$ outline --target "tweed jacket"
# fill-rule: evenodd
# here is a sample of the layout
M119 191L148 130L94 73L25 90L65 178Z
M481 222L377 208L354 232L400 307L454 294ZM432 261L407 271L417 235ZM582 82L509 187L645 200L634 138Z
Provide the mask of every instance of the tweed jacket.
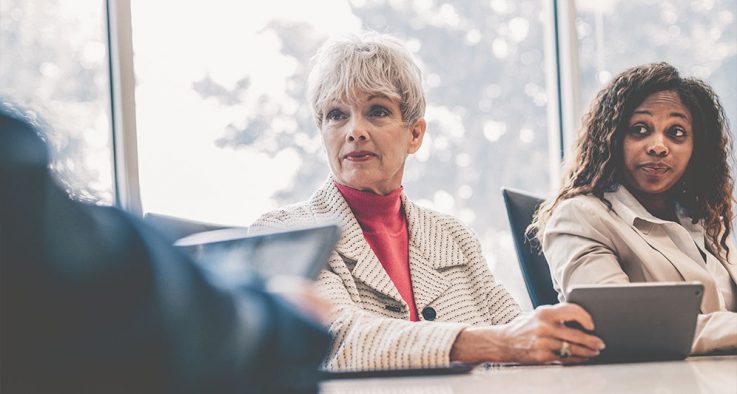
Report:
M719 299L718 288L714 278L707 269L702 254L712 262L724 267L732 281L732 290L737 282L737 250L730 246L729 260L724 253L718 254L705 235L700 222L694 224L684 213L679 213L680 224L659 219L650 214L625 187L619 186L615 191L604 194L604 198L612 204L611 210L597 197L590 195L577 196L562 202L556 208L544 229L542 246L551 271L551 275L560 300L564 300L569 287L578 284L643 282L668 281L699 281L705 286L693 349L696 354L719 349L737 349L737 313L727 310Z
M417 206L402 193L401 202L408 224L410 273L419 321L411 322L408 307L366 240L360 226L333 180L329 179L309 200L267 213L249 227L249 232L255 233L328 222L338 223L343 231L340 238L317 282L318 291L335 305L329 329L333 336L333 345L323 367L329 370L360 370L448 366L451 346L462 329L474 325L493 325L507 323L519 315L520 307L503 286L495 281L483 256L477 236L457 219Z

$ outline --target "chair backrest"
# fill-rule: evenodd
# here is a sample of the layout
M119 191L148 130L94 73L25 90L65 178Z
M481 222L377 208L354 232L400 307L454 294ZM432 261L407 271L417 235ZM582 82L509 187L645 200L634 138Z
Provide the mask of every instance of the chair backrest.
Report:
M216 224L201 222L165 215L153 213L146 213L143 218L144 222L156 229L172 243L181 238L197 233L208 231L218 230L233 227Z
M502 188L502 192L513 237L517 256L529 296L533 307L541 305L549 305L558 303L557 293L554 289L548 264L537 243L530 243L525 234L527 226L531 223L535 210L544 200L519 191Z

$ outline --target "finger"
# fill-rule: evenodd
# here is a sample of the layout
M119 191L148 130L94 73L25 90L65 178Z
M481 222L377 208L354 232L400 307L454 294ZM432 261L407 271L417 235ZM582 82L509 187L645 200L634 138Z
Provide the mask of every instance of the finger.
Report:
M560 354L564 346L562 341L551 340L553 344L557 342L557 348L550 352L559 360L563 363L579 363L590 359L599 355L599 351L575 344L569 342L567 347L568 355Z
M580 362L588 360L589 358L597 356L600 352L578 345L569 343L568 347L569 355L565 357L560 354L563 347L561 340L550 338L540 338L536 343L536 349L532 350L537 353L538 361L542 362L563 361L573 360L573 362Z
M564 340L570 343L588 348L589 350L596 351L597 353L605 348L605 344L599 337L588 334L580 330L561 325L550 333L552 337L560 341Z
M561 348L561 341L552 338L542 337L535 341L535 348L530 350L537 362L542 363L547 363L560 361L561 357L559 352Z
M592 349L586 346L582 346L574 343L569 343L569 348L571 355L567 359L576 358L586 359L595 357L599 355L601 351L594 349Z
M564 302L556 305L549 309L547 315L548 316L558 322L574 321L579 323L583 328L590 331L594 330L594 322L588 312L578 305Z

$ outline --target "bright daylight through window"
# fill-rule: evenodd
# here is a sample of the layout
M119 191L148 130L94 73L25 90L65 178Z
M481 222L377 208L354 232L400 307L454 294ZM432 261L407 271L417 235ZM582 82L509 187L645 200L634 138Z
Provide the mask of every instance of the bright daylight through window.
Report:
M110 98L104 1L97 0L79 0L72 2L53 0L41 2L13 0L2 0L0 6L0 101L28 114L46 127L53 157L52 168L64 182L67 190L77 198L104 204L113 204L114 197L110 110Z
M333 1L317 7L304 1L272 1L253 7L251 3L218 2L208 3L132 2L142 203L145 210L213 222L246 225L268 209L306 199L328 176L328 168L304 93L310 56L328 35L370 29L393 34L407 43L423 67L428 101L428 132L420 152L407 164L404 185L409 197L432 208L458 216L478 232L499 277L518 274L500 191L502 184L544 194L549 190L543 8L539 0L482 2ZM525 290L520 286L516 295L524 300ZM166 19L166 30L159 25Z

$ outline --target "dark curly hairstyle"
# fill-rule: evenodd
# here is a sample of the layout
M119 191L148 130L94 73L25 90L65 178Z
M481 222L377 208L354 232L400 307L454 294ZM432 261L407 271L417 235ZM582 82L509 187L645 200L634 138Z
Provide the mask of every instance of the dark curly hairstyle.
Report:
M562 186L557 196L545 202L538 210L532 223L528 228L528 237L542 239L546 222L560 202L576 196L589 193L599 198L611 209L611 204L602 195L624 181L623 141L632 112L651 94L663 91L675 91L692 114L694 135L694 150L685 173L677 185L670 190L672 198L684 206L694 223L703 218L706 234L719 255L722 251L730 252L726 242L731 231L733 179L730 173L731 147L729 125L717 95L705 82L694 78L682 78L677 69L667 63L654 63L631 68L618 75L598 93L588 112L583 118L581 130L578 137L576 154L565 173Z

